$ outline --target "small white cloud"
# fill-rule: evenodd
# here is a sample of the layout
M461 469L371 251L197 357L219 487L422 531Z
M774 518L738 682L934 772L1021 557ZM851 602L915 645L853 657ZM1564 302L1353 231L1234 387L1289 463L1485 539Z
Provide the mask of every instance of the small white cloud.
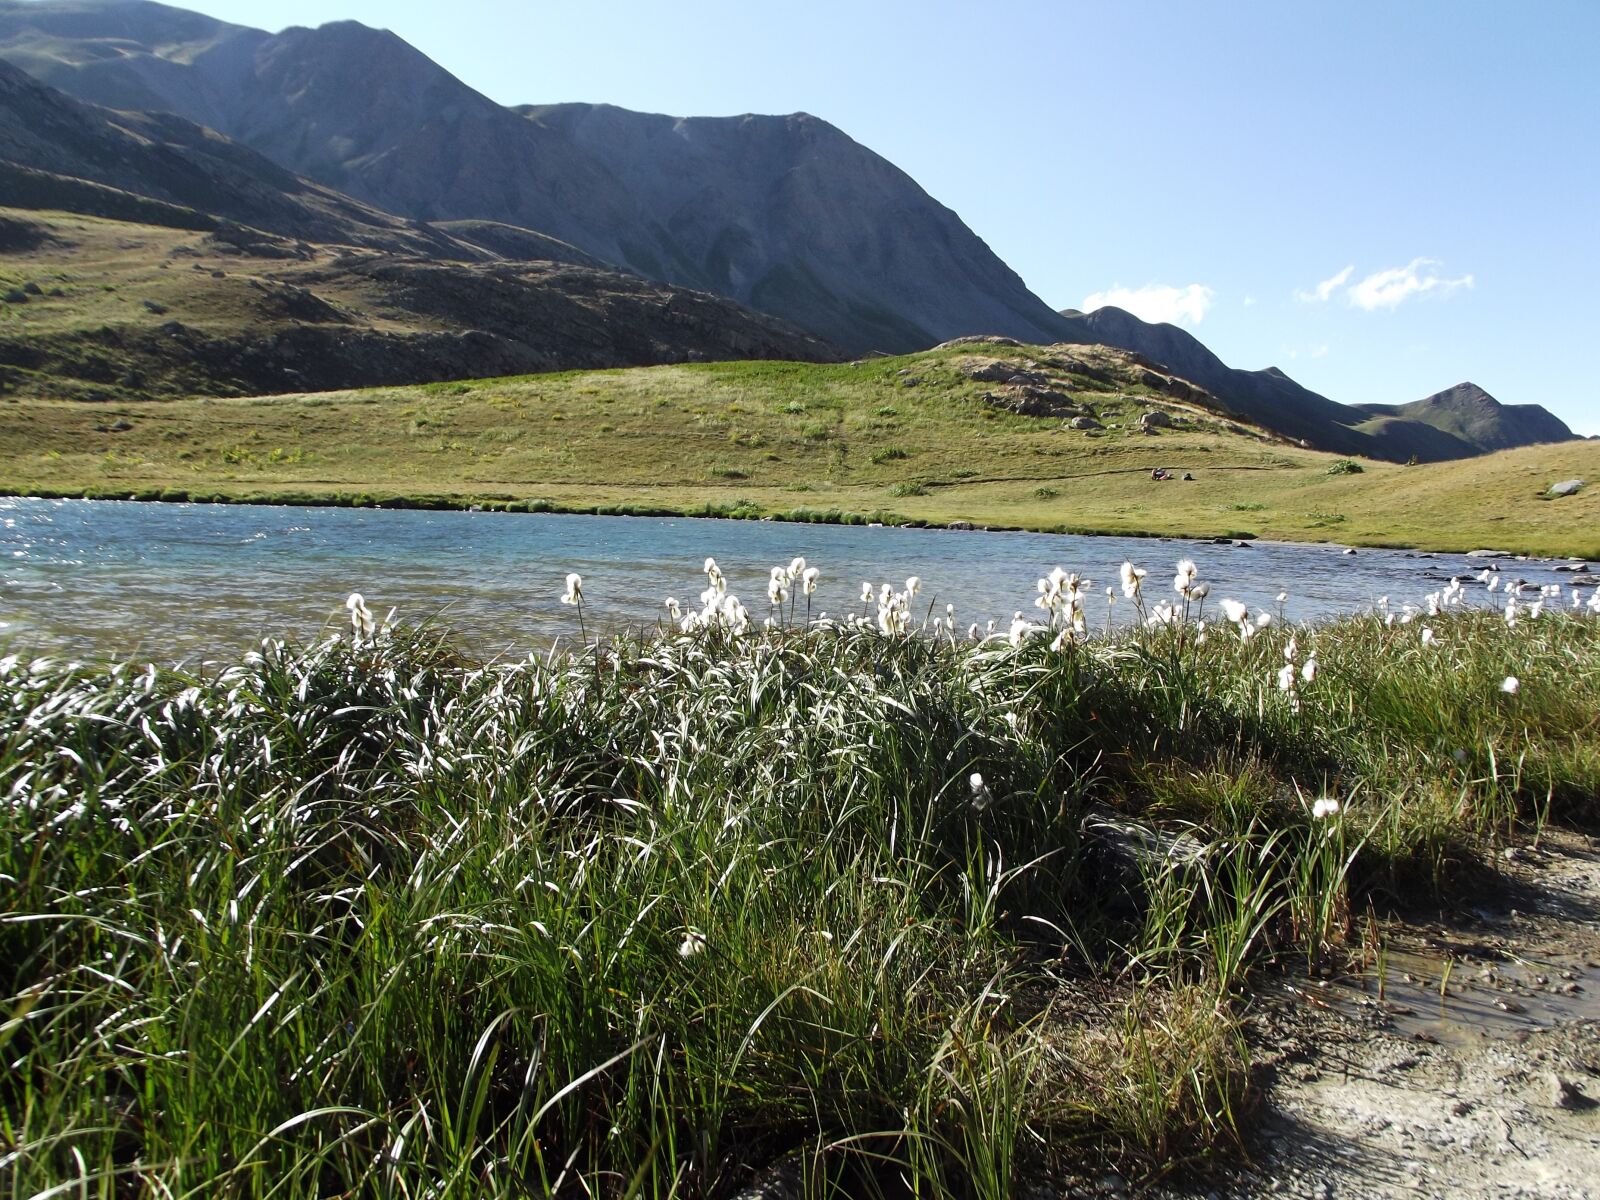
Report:
M1410 297L1432 293L1443 295L1462 289L1474 287L1474 277L1469 274L1453 279L1442 278L1437 272L1438 261L1418 257L1404 267L1389 268L1369 275L1347 289L1346 296L1351 304L1368 312L1383 308L1394 308Z
M1247 308L1255 306L1257 303L1257 298L1252 295L1247 295L1243 297L1242 306Z
M1309 289L1296 290L1295 295L1296 299L1304 303L1319 303L1328 301L1333 294L1349 280L1353 273L1354 269L1353 264L1347 266L1332 276L1318 283Z
M1185 323L1199 324L1213 304L1215 293L1210 287L1194 283L1183 287L1170 285L1151 284L1135 289L1115 285L1110 289L1092 294L1082 302L1081 309L1087 313L1109 305L1121 308L1148 322Z
M1320 343L1310 348L1307 355L1312 358L1321 358L1327 356L1330 350L1330 346L1326 343Z

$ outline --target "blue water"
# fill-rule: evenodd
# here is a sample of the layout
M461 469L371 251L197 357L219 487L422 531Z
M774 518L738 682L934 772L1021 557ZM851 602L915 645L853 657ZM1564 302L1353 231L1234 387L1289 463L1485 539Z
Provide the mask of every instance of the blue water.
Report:
M380 620L392 606L406 622L438 621L478 653L523 652L578 633L576 611L558 603L567 571L584 576L585 615L591 635L655 623L669 594L691 607L704 584L703 559L714 555L755 620L768 615L766 584L771 567L801 555L823 571L812 613L858 611L861 583L923 579L921 601L941 613L952 602L959 626L995 620L1003 627L1018 608L1033 617L1036 579L1056 564L1096 580L1091 626L1105 624L1104 590L1125 558L1148 569L1151 600L1168 600L1175 561L1192 557L1213 589L1211 606L1225 594L1274 612L1283 591L1289 619L1307 620L1369 608L1381 596L1415 604L1454 575L1470 576L1485 564L1458 555L1422 556L1373 549L1346 556L1339 547L1259 543L1249 548L1181 540L807 525L723 520L237 506L0 498L0 635L12 646L83 656L135 655L161 661L231 656L267 635L302 639L345 628L345 597L359 590ZM1535 583L1562 582L1549 563L1502 561L1502 574ZM1132 616L1119 594L1117 616Z

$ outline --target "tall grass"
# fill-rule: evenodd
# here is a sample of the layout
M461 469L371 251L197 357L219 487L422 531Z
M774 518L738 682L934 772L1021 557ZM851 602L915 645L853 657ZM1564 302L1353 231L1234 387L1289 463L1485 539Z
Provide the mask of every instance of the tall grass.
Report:
M717 625L498 665L467 661L435 635L409 630L298 647L274 643L215 673L0 659L0 1054L0 1189L7 1195L726 1196L777 1171L794 1192L1001 1196L1056 1166L1112 1163L1143 1175L1202 1160L1231 1143L1250 1089L1236 1001L1262 962L1316 964L1343 942L1353 898L1446 888L1485 844L1531 819L1594 820L1600 785L1600 619L1552 613L1509 630L1499 617L1455 612L1432 620L1436 641L1377 616L1250 637L1188 621L1098 641L885 634L864 624L794 626L740 636ZM1321 671L1289 693L1273 682L1291 636Z

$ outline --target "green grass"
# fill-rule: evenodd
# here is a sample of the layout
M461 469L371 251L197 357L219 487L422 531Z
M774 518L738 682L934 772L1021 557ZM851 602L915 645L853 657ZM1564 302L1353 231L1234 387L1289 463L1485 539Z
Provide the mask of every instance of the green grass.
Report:
M1116 1168L1144 1178L1228 1155L1249 1106L1248 1051L1237 1019L1256 971L1342 960L1353 909L1482 883L1486 848L1546 818L1593 826L1600 789L1600 618L1564 613L1518 623L1467 611L1407 624L1367 616L1316 628L1271 626L1249 639L1191 620L1102 640L966 640L941 629L884 636L872 624L733 635L720 626L490 665L467 660L419 630L261 651L213 673L0 658L0 873L10 892L0 928L1 1131L5 1194L517 1196L582 1188L595 1195L731 1195L771 1163L787 1162L819 1193L1000 1197L1064 1171ZM1276 675L1291 658L1321 668L1283 692ZM1313 817L1315 799L1340 801L1336 816Z

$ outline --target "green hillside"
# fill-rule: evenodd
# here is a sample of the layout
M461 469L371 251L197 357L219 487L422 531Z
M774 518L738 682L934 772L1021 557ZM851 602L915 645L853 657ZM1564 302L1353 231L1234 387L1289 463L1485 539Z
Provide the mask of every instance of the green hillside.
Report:
M529 376L407 387L239 399L197 398L95 404L16 394L0 401L0 487L23 492L371 503L393 501L615 511L720 512L802 519L881 519L1072 531L1260 537L1449 549L1488 545L1532 553L1600 556L1600 487L1554 502L1539 498L1552 481L1576 476L1600 481L1600 448L1590 441L1528 448L1464 462L1409 467L1365 461L1360 472L1340 473L1335 456L1306 450L1203 408L1204 394L1122 352L1099 347L1037 347L975 339L908 356L831 365L778 362L698 364ZM1153 412L1171 424L1142 431L1141 415ZM1154 481L1156 467L1177 478Z

